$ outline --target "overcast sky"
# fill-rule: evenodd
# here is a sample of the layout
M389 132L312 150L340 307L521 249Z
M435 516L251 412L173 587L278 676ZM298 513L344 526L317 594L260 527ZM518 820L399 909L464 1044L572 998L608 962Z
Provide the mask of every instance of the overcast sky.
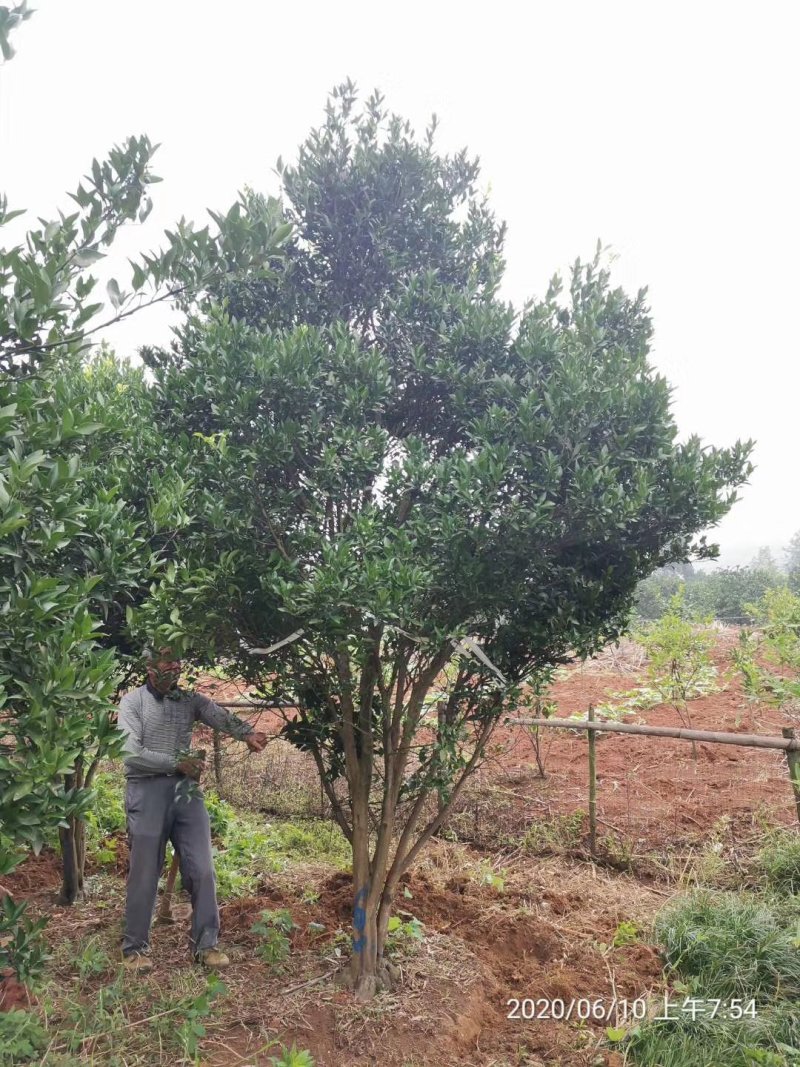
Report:
M800 526L796 468L800 435L799 285L800 207L797 138L800 77L797 55L800 5L793 2L529 2L300 2L280 4L243 0L31 0L37 12L14 36L18 57L0 69L0 191L35 215L52 215L95 158L130 134L145 133L162 145L156 157L155 209L145 225L129 229L119 247L128 255L159 245L159 232L183 214L204 225L206 208L228 207L244 184L276 193L275 160L290 158L311 127L320 123L327 91L349 75L365 93L380 87L391 106L422 130L434 110L440 118L439 146L446 151L466 146L482 160L482 181L508 228L506 297L517 303L543 293L553 272L592 254L598 238L614 250L613 280L631 291L648 285L656 331L653 361L674 386L674 410L681 431L720 446L753 436L757 469L741 500L715 533L725 563L747 562L761 544L779 550ZM169 316L153 309L108 332L107 337L122 354L169 338Z

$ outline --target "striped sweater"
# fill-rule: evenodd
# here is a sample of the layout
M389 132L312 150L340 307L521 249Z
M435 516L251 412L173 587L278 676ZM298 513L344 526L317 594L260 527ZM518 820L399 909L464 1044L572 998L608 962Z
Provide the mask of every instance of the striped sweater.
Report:
M176 755L190 751L193 727L197 721L242 740L254 730L252 726L201 694L176 688L163 697L155 696L146 684L122 696L119 706L118 726L126 736L123 755L126 778L175 773Z

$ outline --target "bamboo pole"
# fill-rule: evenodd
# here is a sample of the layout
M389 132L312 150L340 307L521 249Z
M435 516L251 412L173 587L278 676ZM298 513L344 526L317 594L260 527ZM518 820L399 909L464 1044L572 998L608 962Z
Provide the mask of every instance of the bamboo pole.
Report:
M597 810L596 785L596 732L590 729L588 733L589 765L589 799L588 806L589 828L589 844L590 854L594 857L596 852ZM588 708L588 722L594 722L594 705Z
M800 822L800 754L797 750L787 749L786 755L792 786L794 793L798 819ZM789 739L795 739L795 730L789 726L782 729L783 737Z
M285 708L296 708L295 704L278 703L274 702L226 701L214 701L218 706L223 708L262 709L272 709L279 710Z
M672 727L663 727L624 723L597 721L591 723L586 720L531 718L509 718L503 721L503 726L538 726L554 728L635 734L645 736L671 738L689 741L699 741L759 748L776 749L794 753L800 751L800 739L767 735L743 734L697 730Z

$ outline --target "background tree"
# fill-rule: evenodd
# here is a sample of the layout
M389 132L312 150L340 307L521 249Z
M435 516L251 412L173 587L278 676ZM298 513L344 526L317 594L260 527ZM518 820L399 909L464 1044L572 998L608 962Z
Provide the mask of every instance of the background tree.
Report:
M733 656L734 662L742 674L745 690L752 699L778 708L786 715L789 724L796 725L800 722L800 597L788 588L769 589L757 604L748 605L755 620L755 631L740 634L739 645Z
M671 597L666 610L657 621L651 622L636 634L636 640L647 652L647 677L651 688L657 693L662 701L671 705L683 725L691 729L693 725L688 706L690 700L715 688L716 669L710 656L715 644L714 634L710 628L711 616L701 616L687 607L683 587ZM693 758L697 760L697 745L692 741Z
M636 591L635 612L641 619L654 620L661 618L669 609L669 602L678 592L682 592L686 609L700 615L708 615L732 625L752 625L755 619L750 606L760 601L768 590L786 585L786 577L774 566L761 567L754 562L746 567L727 567L704 570L697 569L685 579L666 568L655 572L639 584Z
M793 592L800 593L800 529L793 536L786 550L786 558L787 580L789 587Z
M359 113L350 83L333 92L323 126L308 137L293 168L281 166L285 217L295 229L275 278L221 286L222 307L190 320L171 349L147 352L163 422L188 461L194 519L181 538L182 561L137 614L134 626L233 658L244 678L298 705L283 732L312 755L336 818L353 848L353 953L347 976L363 999L392 978L383 949L397 882L450 813L501 717L513 707L522 682L546 667L590 654L625 630L637 582L657 567L716 554L698 533L725 515L749 471L749 444L705 449L696 437L679 444L666 382L648 364L651 325L643 292L631 299L611 284L599 258L574 265L566 294L555 277L544 299L517 312L498 298L503 232L477 188L478 165L463 152L451 157L436 153L432 128L422 141L374 95ZM249 651L303 632L267 658ZM425 717L435 694L436 720ZM345 778L346 800L333 787Z

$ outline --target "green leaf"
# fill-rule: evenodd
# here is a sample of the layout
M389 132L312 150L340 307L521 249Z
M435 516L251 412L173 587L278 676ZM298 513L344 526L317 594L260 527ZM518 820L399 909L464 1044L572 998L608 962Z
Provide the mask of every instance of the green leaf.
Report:
M123 304L123 297L118 282L113 278L108 281L106 288L109 298L116 311Z
M93 249L84 249L75 255L74 260L77 266L85 268L90 266L102 259L105 258L105 254Z

